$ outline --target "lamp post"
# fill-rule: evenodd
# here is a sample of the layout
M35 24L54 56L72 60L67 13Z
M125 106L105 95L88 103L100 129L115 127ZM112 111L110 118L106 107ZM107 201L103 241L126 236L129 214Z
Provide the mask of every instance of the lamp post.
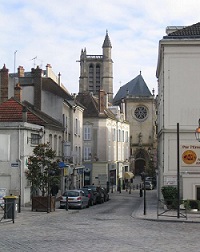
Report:
M144 205L143 214L146 215L146 184L145 186L146 179L146 175L145 171L141 173L143 182L144 196Z

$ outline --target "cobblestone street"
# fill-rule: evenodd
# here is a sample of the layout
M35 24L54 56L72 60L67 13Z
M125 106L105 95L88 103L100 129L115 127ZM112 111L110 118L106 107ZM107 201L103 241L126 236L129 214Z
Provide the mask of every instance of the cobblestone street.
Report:
M199 230L199 223L191 223L167 221L153 221L146 219L138 218L142 209L143 198L140 199L138 189L130 193L124 191L120 194L116 192L110 194L111 200L102 204L93 206L88 209L78 210L74 210L56 209L56 211L51 213L31 212L29 208L22 208L21 213L18 213L14 225L12 222L0 223L0 251L8 252L13 251L27 252L30 251L44 252L49 251L98 251L105 252L109 251L130 252L134 251L141 252L151 251L155 252L180 251L199 251L200 241L198 238ZM147 198L149 202L156 196L156 191L147 191ZM147 215L149 210L147 201Z

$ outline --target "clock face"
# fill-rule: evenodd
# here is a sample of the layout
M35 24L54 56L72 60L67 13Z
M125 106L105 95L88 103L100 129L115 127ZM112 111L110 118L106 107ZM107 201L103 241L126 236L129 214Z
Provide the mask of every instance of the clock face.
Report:
M148 112L146 107L144 106L139 106L135 109L134 114L134 115L136 118L137 119L141 121L143 121L147 118Z

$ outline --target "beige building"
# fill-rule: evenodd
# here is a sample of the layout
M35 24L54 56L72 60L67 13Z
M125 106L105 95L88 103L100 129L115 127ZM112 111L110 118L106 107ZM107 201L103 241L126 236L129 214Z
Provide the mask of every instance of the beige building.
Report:
M107 96L103 90L99 90L99 98L88 92L83 94L79 94L76 98L84 107L83 132L83 165L85 166L84 173L84 184L90 184L94 183L96 185L107 186L107 182L116 189L119 183L123 184L124 180L124 173L130 171L129 166L130 144L129 139L130 135L129 130L129 123L125 121L123 112L121 114L118 106L113 106L109 107L107 100Z
M167 27L167 35L162 38L159 42L159 49L157 70L158 86L158 97L157 101L158 107L158 163L160 182L160 187L170 185L177 186L178 177L177 170L180 169L180 191L182 199L200 199L200 148L200 144L196 141L194 132L197 126L200 115L199 97L200 89L200 74L199 70L200 62L200 23L185 27Z
M140 72L140 74L132 80L126 84L120 87L120 88L113 100L114 104L120 106L122 112L124 111L126 120L130 123L130 155L131 169L135 175L139 175L143 172L145 172L150 176L155 176L155 170L157 163L157 152L156 129L156 107L154 94L155 93L151 94Z

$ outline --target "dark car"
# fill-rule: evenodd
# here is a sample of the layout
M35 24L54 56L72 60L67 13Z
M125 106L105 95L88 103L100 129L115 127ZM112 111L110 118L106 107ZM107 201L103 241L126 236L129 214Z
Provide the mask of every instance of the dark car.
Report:
M100 203L104 203L105 199L104 201L104 190L99 186L96 187L97 193L97 203L102 204Z
M92 185L86 185L82 187L85 188L86 188L91 190L93 194L92 197L93 195L93 201L95 206L97 203L97 193L98 195L96 188L96 186Z
M108 201L109 199L109 193L105 187L100 188L102 189L104 196L104 202Z
M94 196L94 192L89 188L81 188L80 190L84 191L85 196L88 197L88 202L89 206L93 206L96 202L96 197Z

